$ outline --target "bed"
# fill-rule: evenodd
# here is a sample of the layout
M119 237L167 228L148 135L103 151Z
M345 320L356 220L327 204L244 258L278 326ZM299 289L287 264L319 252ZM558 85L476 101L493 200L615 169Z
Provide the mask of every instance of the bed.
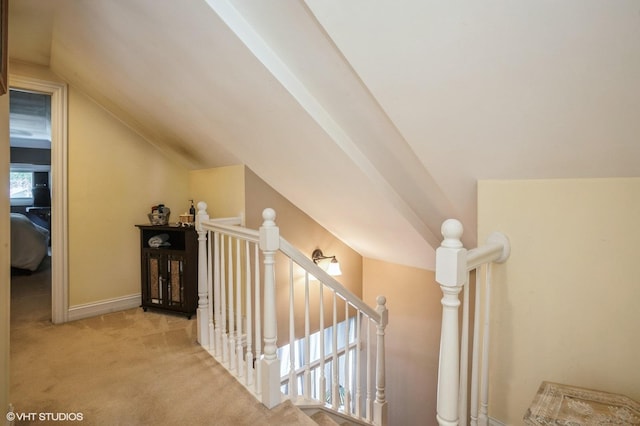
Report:
M16 213L11 213L11 267L31 271L35 271L48 253L49 237L49 231L46 229L33 223L29 218L22 214Z

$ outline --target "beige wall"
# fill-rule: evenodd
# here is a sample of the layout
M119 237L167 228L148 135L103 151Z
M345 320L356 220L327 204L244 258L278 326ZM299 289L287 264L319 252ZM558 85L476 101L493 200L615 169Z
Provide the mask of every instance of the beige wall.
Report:
M139 236L134 224L149 223L146 215L152 205L162 202L172 209L171 221L178 221L178 215L189 208L189 175L186 169L161 153L149 143L76 88L68 87L68 195L69 303L71 307L140 293ZM12 73L53 81L62 81L47 68L16 62L11 62Z
M640 399L640 321L638 317L640 294L637 265L640 236L640 178L623 179L548 180L528 181L481 181L478 188L479 209L478 216L480 242L493 230L505 232L511 240L512 253L508 262L495 268L495 281L492 300L492 322L490 415L508 424L519 424L542 380L552 381L625 394L634 399Z
M20 75L47 81L56 82L63 82L63 80L49 69L48 67L25 63L19 61L15 61L11 60L10 62L11 74ZM10 81L12 76L9 76Z
M386 330L386 393L389 403L389 425L436 425L436 396L440 330L441 324L441 304L442 293L435 281L435 272L364 258L364 301L371 306L376 306L377 295L384 295L387 299L387 307L389 311L389 323Z
M203 201L207 203L207 212L211 218L234 217L244 213L245 207L244 166L243 165L232 166L193 171L189 172L189 198L194 200L194 204L197 210L197 203Z
M245 167L246 197L246 216L247 226L257 230L262 224L262 213L265 208L273 208L276 212L276 222L280 228L280 235L310 257L314 249L320 248L325 255L335 255L340 262L342 273L337 280L360 298L362 294L362 257L356 252L333 235L268 185L249 169Z
M10 209L8 188L9 174L9 95L2 95L0 99L0 143L0 165L0 182L4 182L2 194L0 198L0 422L4 422L9 402L9 352L10 302L10 224L9 213Z
M171 221L178 221L178 215L189 208L188 171L172 161L78 90L69 87L68 201L69 225L69 307L87 303L140 293L140 269L139 234L134 225L148 223L147 215L151 206L161 202L171 208Z

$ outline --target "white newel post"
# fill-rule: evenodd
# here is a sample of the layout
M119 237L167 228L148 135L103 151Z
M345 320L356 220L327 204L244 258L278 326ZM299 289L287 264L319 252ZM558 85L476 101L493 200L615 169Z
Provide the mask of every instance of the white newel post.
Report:
M436 251L436 280L440 285L444 295L441 301L443 307L439 364L437 400L437 420L440 426L458 426L459 364L459 338L458 309L460 301L458 296L465 282L467 274L466 252L460 240L463 230L462 224L453 218L444 222L441 229L444 240Z
M197 339L201 346L208 348L209 344L208 292L208 282L207 231L201 227L201 222L210 220L206 210L207 204L201 201L197 203L198 211L196 217L196 228L198 235L198 293L197 324Z
M276 349L277 332L275 288L275 257L280 242L279 229L275 223L276 212L272 209L268 208L263 211L263 224L260 228L260 248L263 252L264 260L264 307L263 312L264 316L263 327L264 353L262 361L262 403L269 409L281 403L280 380L280 361L277 357Z
M387 403L385 395L386 378L385 375L385 329L388 323L388 311L386 307L386 298L378 295L376 311L380 314L380 322L377 327L376 379L376 395L374 403L374 424L377 426L387 426Z

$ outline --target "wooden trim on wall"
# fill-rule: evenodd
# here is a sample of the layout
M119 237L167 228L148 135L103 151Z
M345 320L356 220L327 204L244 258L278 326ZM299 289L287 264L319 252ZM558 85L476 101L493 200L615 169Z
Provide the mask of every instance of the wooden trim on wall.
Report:
M7 72L8 68L8 0L0 0L0 95L6 94L8 90L8 76Z
M68 202L67 198L68 186L67 168L68 134L67 127L68 89L66 83L49 81L23 75L11 74L11 87L42 93L51 94L51 167L52 189L52 218L51 229L53 237L51 245L52 251L52 323L57 324L68 322L68 310L69 296L68 283L69 279L68 264Z
M74 306L70 306L67 320L72 321L125 310L139 308L141 303L141 294L139 293L122 297L109 299L91 303Z

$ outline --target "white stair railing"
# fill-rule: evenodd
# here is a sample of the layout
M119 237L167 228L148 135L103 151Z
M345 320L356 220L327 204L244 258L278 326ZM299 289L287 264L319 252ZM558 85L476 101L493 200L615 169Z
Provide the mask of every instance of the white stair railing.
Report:
M388 316L385 297L378 296L376 309L371 308L279 235L279 229L275 223L275 213L271 208L263 211L263 223L258 231L241 227L241 218L210 219L206 211L206 203L199 202L195 228L199 233L198 342L267 407L271 408L288 398L300 405L329 407L360 422L383 426L387 424L387 403L385 395L385 362L384 339ZM276 295L287 294L289 349L294 352L300 335L305 343L302 352L303 366L298 368L292 361L285 377L281 377L281 368L277 353L277 305ZM310 359L311 312L318 316L312 320L318 325L320 351L317 359ZM347 331L344 341L337 341L337 316L344 317L346 325L353 318L355 338L351 341ZM277 252L288 258L288 281L276 283L276 256ZM332 328L332 339L325 339L325 328ZM325 297L329 297L333 304L325 304Z
M467 251L460 240L463 230L461 223L453 218L443 222L442 229L443 241L436 251L436 280L440 285L444 295L442 301L443 310L439 361L437 407L437 420L440 426L465 425L469 424L486 426L488 422L488 409L489 325L491 278L491 264L505 262L510 255L510 246L508 238L502 233L492 233L483 246ZM472 353L469 357L469 337L470 285L474 283L469 276L475 276L475 303L474 308ZM458 323L460 302L459 294L463 290L462 329ZM471 378L468 374L468 364L471 363Z

